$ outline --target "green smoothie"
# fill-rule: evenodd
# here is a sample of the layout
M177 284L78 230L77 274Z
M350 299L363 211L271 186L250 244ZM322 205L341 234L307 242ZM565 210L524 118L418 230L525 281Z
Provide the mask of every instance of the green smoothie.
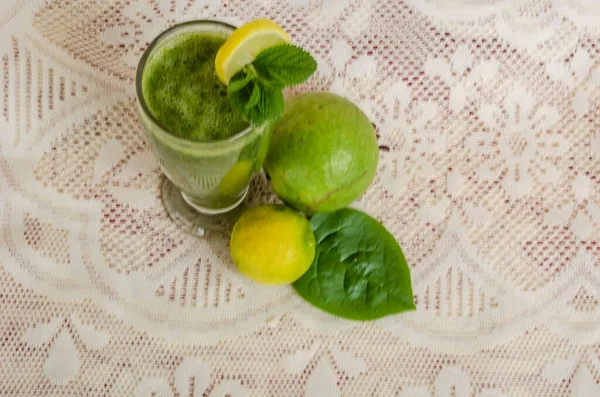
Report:
M180 190L186 202L200 212L213 214L227 211L241 202L246 194L250 180L260 169L266 155L273 129L273 123L267 123L259 127L250 127L241 115L231 108L227 94L227 89L216 76L214 63L216 52L235 28L218 22L195 21L178 25L168 30L151 44L139 65L136 82L140 120L151 147L167 179Z
M215 73L214 61L217 52L228 36L217 32L191 32L182 34L151 55L146 64L142 82L143 93L149 110L157 121L171 132L186 138L196 140L214 140L223 139L234 135L246 128L248 124L239 113L231 108L227 95L227 87L221 83Z

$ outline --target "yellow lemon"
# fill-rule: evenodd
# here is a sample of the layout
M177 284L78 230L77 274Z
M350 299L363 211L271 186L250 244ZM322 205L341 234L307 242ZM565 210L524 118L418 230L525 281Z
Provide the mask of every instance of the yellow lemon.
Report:
M283 205L268 204L252 208L243 214L233 228L230 244L230 250L233 260L239 271L247 277L259 283L269 285L278 285L292 283L302 276L309 268L315 256L315 238L309 222L299 213Z
M257 55L265 49L273 46L290 42L290 38L284 29L271 20L265 19L257 19L242 26L234 31L220 48L215 59L215 67L217 75L224 84L228 85L231 78L245 66L253 62Z

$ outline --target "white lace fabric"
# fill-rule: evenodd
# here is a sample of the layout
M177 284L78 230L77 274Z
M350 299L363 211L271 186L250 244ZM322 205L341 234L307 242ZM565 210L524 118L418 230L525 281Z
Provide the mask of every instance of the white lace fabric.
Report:
M90 0L3 0L0 11L0 396L384 396L498 397L503 396L600 396L600 3L595 0L347 0ZM381 149L378 176L356 205L381 221L399 240L411 268L417 311L372 322L352 322L329 316L301 300L290 287L266 288L244 279L231 264L226 239L214 236L200 239L184 234L169 221L159 199L160 170L142 136L135 108L134 74L141 53L156 35L179 21L210 18L238 25L258 17L274 19L318 59L319 71L308 83L288 94L321 89L338 93L357 103L376 125ZM276 200L261 176L251 185L253 203Z

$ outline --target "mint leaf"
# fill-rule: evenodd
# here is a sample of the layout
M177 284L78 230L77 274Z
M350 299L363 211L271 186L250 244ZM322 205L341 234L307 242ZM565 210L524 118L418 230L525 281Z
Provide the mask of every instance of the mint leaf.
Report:
M255 127L257 127L262 125L268 120L263 113L261 113L258 107L253 107L248 111L248 115L247 117L251 124Z
M253 87L253 83L251 82L241 89L233 92L228 92L229 101L233 109L237 111L246 117L246 104L249 102Z
M251 82L238 91L229 93L228 94L229 101L233 109L242 114L246 120L254 126L260 126L270 119L261 109L261 104L263 100L268 104L269 99L265 97L263 89L257 84Z
M301 48L290 44L283 44L268 48L259 53L252 64L260 77L267 80L270 84L285 87L301 83L308 79L317 69L317 63L313 57L307 52Z
M356 320L372 320L392 314L415 309L411 283L410 271L401 249L393 236L378 222L366 214L352 209L343 209L333 213L321 213L314 215L310 222L314 232L317 243L315 259L307 272L293 284L296 291L310 303L332 314Z
M245 112L247 112L252 108L256 106L258 106L261 96L261 90L259 85L255 84L254 84L250 97L248 101L245 106Z
M283 114L285 105L284 97L282 91L279 89L267 89L263 88L261 91L262 95L258 104L258 108L267 120L277 120L281 118Z
M227 88L228 93L234 93L239 91L243 88L247 86L252 79L250 75L244 73L244 71L240 71L233 76L229 83L228 90Z

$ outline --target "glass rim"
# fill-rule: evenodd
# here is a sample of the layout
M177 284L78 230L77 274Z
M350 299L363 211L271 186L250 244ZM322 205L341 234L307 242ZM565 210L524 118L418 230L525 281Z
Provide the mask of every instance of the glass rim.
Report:
M152 52L161 40L176 30L186 26L201 25L207 24L220 26L234 30L238 28L227 23L215 20L192 20L176 24L160 33L157 37L156 36L145 50L141 57L136 70L136 95L139 106L144 114L157 129L170 138L189 145L193 145L205 147L208 146L217 146L233 142L249 134L253 129L252 125L231 136L224 139L206 140L196 140L181 136L174 133L164 126L153 116L148 107L143 94L142 85L142 79L147 60Z

